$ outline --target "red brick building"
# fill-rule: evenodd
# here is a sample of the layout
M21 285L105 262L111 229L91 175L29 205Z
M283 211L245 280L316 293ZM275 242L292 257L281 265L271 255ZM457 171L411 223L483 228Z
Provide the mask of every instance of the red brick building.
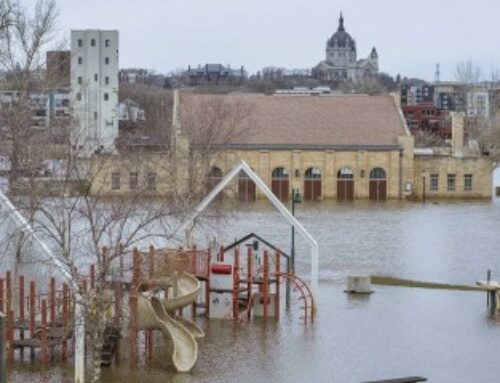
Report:
M403 105L402 108L408 127L413 135L417 132L421 131L424 132L430 132L436 134L444 139L451 139L451 117L449 111L436 108L432 103L424 103L426 104L410 105Z

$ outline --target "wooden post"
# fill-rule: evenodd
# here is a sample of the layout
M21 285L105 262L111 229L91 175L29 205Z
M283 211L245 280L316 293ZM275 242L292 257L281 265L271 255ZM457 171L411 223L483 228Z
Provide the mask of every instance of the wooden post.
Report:
M222 262L224 262L224 247L222 246L221 245L220 250L219 261Z
M280 254L277 250L275 256L275 270L276 268L275 277L276 292L275 303L275 316L276 320L279 320L280 314L280 283L279 279L280 269Z
M10 309L7 313L7 332L8 354L8 362L11 363L14 361L14 311Z
M153 359L153 329L150 329L146 330L147 360L150 361ZM153 245L150 245L149 249L148 258L148 267L149 277L151 280L154 276L155 253L155 249Z
M43 299L41 305L41 360L41 364L44 365L48 364L48 355L47 332L47 303L46 299Z
M102 277L105 282L106 276L108 273L109 263L108 252L108 248L105 246L103 246L102 249Z
M124 274L124 254L123 256L124 251L124 247L122 243L120 243L119 246L119 273L121 278L123 278Z
M209 318L210 314L210 279L211 271L210 273L211 257L211 251L210 246L207 251L207 274L205 293L205 303L206 307L205 308L205 312L206 318Z
M267 251L268 250L264 250L264 254L263 277L263 285L262 283L263 289L262 288L263 294L263 312L264 322L266 322L268 315L268 310L269 288L269 255Z
M68 327L69 321L69 290L68 285L64 282L62 293L62 323L64 331L67 333L69 330L69 325ZM62 361L65 362L67 361L67 344L66 333L62 340Z
M6 311L7 313L11 310L12 306L12 288L11 273L12 272L8 271L6 273Z
M137 365L137 338L138 334L137 327L137 315L138 293L138 287L140 275L140 254L137 248L133 248L133 273L130 290L130 300L129 298L130 312L129 335L130 346L129 350L130 354L130 367L135 368Z
M36 307L36 287L34 281L30 281L29 305L29 328L30 338L34 340L35 332ZM33 360L35 355L34 347L30 347L30 359Z
M251 315L251 306L253 283L253 250L252 246L248 246L247 249L247 290L248 312L248 319L250 319Z
M22 276L19 276L19 318L21 325L19 331L19 336L20 340L24 340L24 336L25 314L25 285L24 276L20 275ZM24 358L24 347L21 347L21 360L25 359Z
M121 281L115 281L114 290L114 298L115 300L114 305L115 315L114 322L116 329L121 332L120 322L121 320L121 302L122 296L121 285ZM116 345L115 354L115 363L119 364L120 358L120 338L118 337Z
M233 320L238 322L239 318L239 306L238 308L239 300L239 286L240 282L239 277L240 264L239 255L239 247L236 247L234 254L233 277Z
M82 280L82 294L86 294L87 292L88 287L87 286L87 280L86 278Z
M7 383L7 373L6 352L6 318L4 314L0 311L0 383Z
M50 326L55 328L56 322L56 282L54 277L52 277L50 281L50 293L49 297L50 315Z
M148 265L149 277L152 278L154 277L154 273L155 255L155 249L153 245L150 245L149 249L148 258Z
M0 278L0 312L4 312L4 286L5 280L2 278Z

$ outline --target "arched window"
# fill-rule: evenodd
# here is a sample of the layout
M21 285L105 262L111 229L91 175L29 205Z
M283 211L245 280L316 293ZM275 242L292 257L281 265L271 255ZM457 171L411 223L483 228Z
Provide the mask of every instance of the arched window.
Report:
M386 200L387 196L387 185L386 174L385 170L379 167L371 169L369 176L369 196L370 200L378 201L382 201Z
M256 186L252 179L248 175L245 171L240 171L238 175L238 197L239 201L246 202L252 202L256 200Z
M313 167L309 168L308 168L305 173L305 179L312 180L322 179L321 178L321 173L320 169Z
M351 168L348 167L344 167L340 169L337 174L337 179L350 180L354 179L354 174Z
M379 167L372 169L370 173L370 180L385 180L386 178L386 174L385 170Z
M281 200L286 201L289 197L289 174L288 170L282 167L278 167L273 170L272 173L271 185L273 193Z
M321 200L322 188L321 173L320 169L313 167L306 169L304 176L304 199L307 201Z
M272 172L272 178L275 179L288 179L289 175L288 170L282 167L277 167L279 168L275 168Z

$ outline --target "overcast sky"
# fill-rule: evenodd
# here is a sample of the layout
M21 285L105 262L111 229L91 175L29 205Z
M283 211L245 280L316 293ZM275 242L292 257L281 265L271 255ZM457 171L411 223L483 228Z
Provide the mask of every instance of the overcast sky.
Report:
M339 11L343 11L346 29L357 42L358 59L367 56L374 45L379 51L380 71L433 80L436 62L440 62L442 79L453 79L453 68L455 63L471 58L483 67L484 77L489 77L492 68L500 68L500 41L497 27L500 11L500 0L354 0L78 0L58 0L60 11L58 25L60 32L69 36L69 30L90 28L117 29L120 33L120 67L142 67L164 72L208 62L229 64L233 67L245 66L252 73L266 66L281 66L289 68L305 68L314 66L323 59L326 40L337 30Z

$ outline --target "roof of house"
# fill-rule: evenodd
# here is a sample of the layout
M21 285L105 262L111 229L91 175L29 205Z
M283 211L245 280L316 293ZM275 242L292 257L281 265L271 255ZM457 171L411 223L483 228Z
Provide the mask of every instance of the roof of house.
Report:
M371 96L353 95L331 96L269 96L258 94L205 95L188 93L182 93L180 103L182 128L194 146L205 145L207 137L212 137L211 145L245 149L337 149L341 148L383 150L389 147L398 147L398 136L408 135L404 120L392 96ZM236 129L230 124L220 122L225 128L237 130L236 134L214 134L208 130L213 128L216 117L213 111L218 109L223 117L234 122ZM237 107L248 111L247 116L241 121L235 116ZM189 120L195 114L200 116L198 125ZM205 134L192 134L193 129L207 130ZM227 111L220 106L227 103Z

